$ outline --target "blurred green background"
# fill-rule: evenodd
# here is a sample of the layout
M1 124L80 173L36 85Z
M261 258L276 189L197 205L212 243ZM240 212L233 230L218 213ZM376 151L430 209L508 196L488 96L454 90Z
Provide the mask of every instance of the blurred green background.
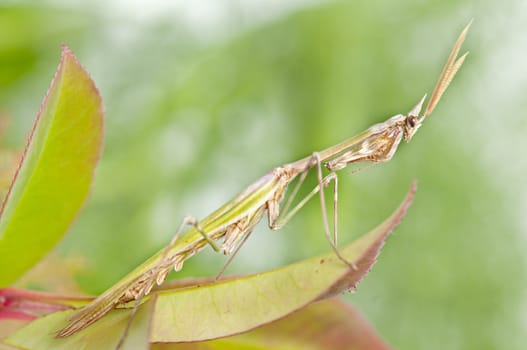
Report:
M61 42L67 43L91 73L101 91L107 110L105 147L90 199L56 253L62 260L81 259L74 276L85 293L99 293L169 241L184 214L203 217L272 168L338 142L394 114L407 112L433 85L458 34L471 18L475 19L463 49L471 51L466 63L432 116L409 145L403 144L391 162L352 175L348 170L340 171L340 242L348 242L381 222L398 204L414 178L420 187L409 213L385 247L377 265L355 293L344 296L370 319L389 343L400 349L523 349L526 318L525 243L527 201L525 175L527 62L527 5L524 0L492 1L360 1L338 2L306 1L200 1L157 1L146 3L120 1L80 2L4 2L0 7L0 114L10 121L0 147L21 150L59 59ZM270 232L263 221L227 272L252 274L330 250L322 232L319 204L315 199L280 232ZM219 270L226 258L207 251L190 260L178 276L212 276Z

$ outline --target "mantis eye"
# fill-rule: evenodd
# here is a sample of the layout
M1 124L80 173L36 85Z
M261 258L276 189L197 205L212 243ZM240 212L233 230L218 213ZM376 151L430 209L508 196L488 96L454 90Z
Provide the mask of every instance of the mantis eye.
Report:
M411 116L407 118L407 122L410 127L413 128L416 126L417 122L417 118L415 116Z

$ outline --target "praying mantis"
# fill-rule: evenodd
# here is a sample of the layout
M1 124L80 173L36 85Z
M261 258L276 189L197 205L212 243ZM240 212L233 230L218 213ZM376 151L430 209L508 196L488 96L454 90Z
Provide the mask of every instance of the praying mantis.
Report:
M258 179L239 194L208 216L199 221L191 217L185 217L169 245L159 251L90 303L74 313L66 326L56 333L57 338L70 336L89 326L113 309L135 301L132 316L144 297L149 294L153 287L162 283L173 267L176 271L181 270L185 261L200 251L208 244L216 251L220 251L227 255L234 253L241 247L259 221L266 214L270 230L277 230L287 223L308 201L319 193L324 233L336 255L351 268L356 267L341 256L337 247L338 180L337 171L356 163L377 163L386 162L392 159L402 139L409 142L420 127L427 116L431 114L455 75L463 63L468 52L458 57L459 52L471 23L463 29L456 41L441 72L424 112L420 115L426 95L405 115L399 114L371 127L359 134L340 143L294 162L277 167ZM317 172L318 183L306 196L293 206L293 201L308 174L313 170ZM333 183L334 198L333 203L333 232L330 231L323 189ZM283 205L287 189L295 179L297 182ZM327 174L323 175L323 167L326 167ZM183 232L187 225L191 228ZM224 242L218 243L222 237Z

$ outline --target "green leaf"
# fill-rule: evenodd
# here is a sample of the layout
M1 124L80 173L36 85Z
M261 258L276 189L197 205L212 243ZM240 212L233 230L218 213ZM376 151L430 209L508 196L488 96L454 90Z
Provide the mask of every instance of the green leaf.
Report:
M341 249L341 254L350 261L356 263L357 270L351 269L337 258L333 252L260 274L207 284L164 286L163 290L154 291L147 302L150 306L138 308L143 315L134 321L129 333L130 337L142 339L145 332L149 332L148 339L150 343L192 342L209 340L226 337L249 331L285 317L317 301L337 295L347 290L355 288L362 278L370 271L378 256L386 238L401 220L412 200L415 192L415 183L397 210L383 223L367 234ZM31 349L58 349L85 348L112 349L123 330L131 310L121 308L110 311L106 316L87 328L67 338L56 339L52 335L66 324L73 311L58 312L36 320L6 340L8 344ZM127 306L132 308L135 303L130 302Z
M201 286L170 292L160 292L157 297L151 327L150 342L182 342L215 339L247 331L285 316L315 301L337 295L356 286L369 271L374 263L387 236L400 221L411 201L415 190L415 183L396 212L383 223L367 234L341 249L342 255L357 266L357 270L351 269L337 258L334 252L299 262L276 270L206 286Z
M0 265L2 269L0 276L0 287L9 285L42 258L60 239L66 232L86 199L93 179L94 169L101 153L103 133L103 110L102 101L97 89L90 77L67 47L63 46L60 64L46 96L43 102L27 144L22 161L2 206L0 221Z
M195 343L159 343L152 346L152 350L220 350L224 349L269 350L303 350L307 349L314 350L338 350L342 349L373 350L387 350L392 349L380 337L362 314L349 304L340 300L334 298L314 303L284 318L258 328L250 332L230 337L212 341Z

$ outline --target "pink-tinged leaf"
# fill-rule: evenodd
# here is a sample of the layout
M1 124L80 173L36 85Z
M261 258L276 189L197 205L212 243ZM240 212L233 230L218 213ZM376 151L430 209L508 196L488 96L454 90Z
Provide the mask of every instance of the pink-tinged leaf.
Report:
M25 149L23 157L0 210L0 265L2 269L0 276L0 287L9 285L49 252L66 232L86 199L93 179L94 169L101 153L103 134L103 110L102 101L97 89L90 77L67 47L63 46L60 64L39 112Z
M189 350L250 349L277 349L301 350L305 349L318 350L347 350L351 349L370 350L388 350L392 349L380 337L361 313L350 305L337 299L330 299L314 303L283 318L243 334L217 340L195 343L169 343L152 345L152 350Z
M283 317L315 301L333 296L356 287L362 278L368 273L375 262L386 238L401 220L413 198L415 187L415 182L401 205L386 221L370 232L342 249L341 254L349 261L354 262L358 269L353 270L339 260L333 252L268 272L220 283L170 292L160 292L157 297L151 327L151 342L184 342L210 340L245 332Z
M28 318L33 319L46 314L81 306L93 299L88 297L73 297L51 293L32 291L13 288L4 288L0 290L0 319L5 318L12 318L16 319L16 317L9 317L9 315L24 315L19 318L24 319Z
M0 341L5 338L13 334L19 329L35 319L42 316L59 311L71 309L75 307L79 307L84 305L93 299L85 297L73 297L57 294L40 292L11 288L0 289Z
M60 328L69 317L71 317L73 310L57 312L35 321L26 326L4 341L7 344L14 346L19 346L25 349L54 350L87 349L115 349L122 335L129 318L129 310L123 309L117 309L97 322L90 326L91 332L81 332L71 337L58 339L53 336L55 331ZM152 299L142 305L130 329L129 335L124 344L124 349L149 349L148 334L148 326L154 300Z

